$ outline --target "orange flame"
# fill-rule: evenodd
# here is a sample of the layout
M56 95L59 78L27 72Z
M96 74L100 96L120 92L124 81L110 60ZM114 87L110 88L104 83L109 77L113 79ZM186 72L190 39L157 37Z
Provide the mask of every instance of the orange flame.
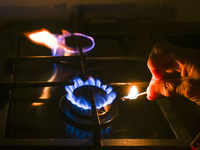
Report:
M42 99L46 99L50 98L50 91L51 87L44 87L42 94L39 98ZM53 75L48 81L49 82L53 82L56 77L57 73L57 68Z
M42 30L35 31L26 33L25 34L26 37L37 44L43 45L51 49L53 49L57 47L58 45L58 41L56 36L52 34L47 30L46 29L42 29Z
M128 95L129 96L125 96L121 98L124 102L126 99L130 100L138 98L140 96L148 94L147 93L147 91L139 93L138 92L137 88L135 87L137 86L133 86L130 91Z
M133 86L130 91L128 95L128 98L132 99L136 99L138 94L138 91L136 87L137 86Z
M44 104L45 103L39 102L34 102L33 101L32 106L40 106Z
M128 95L129 96L125 96L122 98L135 99L138 97L138 91L136 87L137 86L133 86L130 91Z

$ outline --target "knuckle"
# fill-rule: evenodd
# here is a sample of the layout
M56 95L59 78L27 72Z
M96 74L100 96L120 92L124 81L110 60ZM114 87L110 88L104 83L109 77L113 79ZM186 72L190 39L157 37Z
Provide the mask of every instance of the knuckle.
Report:
M167 97L172 96L175 90L175 84L171 83L172 82L165 81L164 83L163 81L162 90L163 93L162 94Z
M186 79L188 80L184 80L177 89L177 93L182 95L186 97L189 97L187 96L191 95L192 89L192 84L193 80L191 79Z
M177 90L177 94L178 92L181 96L182 95L192 101L198 104L199 106L200 104L200 86L199 82L196 81L198 80L193 79L189 78L191 79L184 80Z
M186 97L187 97L192 94L189 93L191 93L192 85L192 80L191 79L187 79L187 80L182 81L182 83L177 87L176 92L177 93Z

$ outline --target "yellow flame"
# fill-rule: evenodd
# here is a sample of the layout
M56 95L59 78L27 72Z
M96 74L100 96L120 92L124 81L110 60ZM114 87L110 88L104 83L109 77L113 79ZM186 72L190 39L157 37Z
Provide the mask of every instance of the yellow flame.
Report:
M132 99L136 99L138 94L138 90L137 90L136 86L133 86L130 91L127 97L128 98Z
M31 32L29 32L25 33L25 36L37 44L43 45L51 49L53 49L57 47L58 45L58 41L56 36L52 34L47 30L45 29L40 30Z
M40 106L44 104L45 103L39 102L34 102L33 101L32 106Z

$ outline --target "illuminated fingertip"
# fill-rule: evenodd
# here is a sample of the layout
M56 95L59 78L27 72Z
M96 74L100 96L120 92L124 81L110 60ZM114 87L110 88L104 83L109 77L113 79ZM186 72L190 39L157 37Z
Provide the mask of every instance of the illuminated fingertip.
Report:
M150 101L152 101L156 99L157 97L147 95L147 99Z

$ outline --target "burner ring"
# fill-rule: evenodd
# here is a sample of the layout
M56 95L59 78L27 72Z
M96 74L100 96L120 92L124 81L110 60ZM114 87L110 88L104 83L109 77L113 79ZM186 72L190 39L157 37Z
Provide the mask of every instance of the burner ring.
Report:
M90 98L88 92L90 90L94 93L95 103L105 103L106 99L107 99L107 95L106 91L105 91L101 88L96 86L90 85L84 85L75 89L73 92L74 97L76 97L78 99L83 99L85 103L91 103L90 100ZM84 109L77 106L73 104L68 100L70 107L72 110L81 115L84 115L90 117L92 116L92 112L91 108L89 109ZM102 115L106 114L109 110L111 106L110 104L107 105L100 108L97 108L98 115Z
M96 108L100 109L112 103L116 97L116 93L114 92L112 87L106 85L102 85L100 80L99 79L95 79L91 77L89 77L85 82L80 78L75 78L73 79L74 85L65 86L65 89L67 93L66 98L74 105L85 110L87 110L91 109L91 106L90 97L88 97L88 90L92 91L95 100L96 106ZM80 92L81 94L78 93Z
M65 30L62 30L63 34L58 36L57 35L58 42L58 46L53 49L52 55L55 56L66 56L77 55L81 54L79 52L79 48L75 47L77 46L77 43L73 46L67 44L66 40L70 38L75 38L76 40L74 41L77 41L77 39L84 39L88 40L90 43L90 45L83 46L82 48L82 52L85 54L90 52L95 46L95 42L93 38L87 35L80 33L71 33ZM81 41L83 40L79 40Z
M64 95L61 99L59 105L62 115L67 122L74 126L79 127L77 128L88 129L92 129L91 127L95 126L94 123L93 118L91 117L86 117L83 115L78 114L73 112L70 107L68 100L66 99L66 95ZM101 124L101 127L102 129L107 127L113 123L116 118L117 118L119 113L119 109L117 103L115 101L111 104L111 107L107 113L105 115L99 116Z

